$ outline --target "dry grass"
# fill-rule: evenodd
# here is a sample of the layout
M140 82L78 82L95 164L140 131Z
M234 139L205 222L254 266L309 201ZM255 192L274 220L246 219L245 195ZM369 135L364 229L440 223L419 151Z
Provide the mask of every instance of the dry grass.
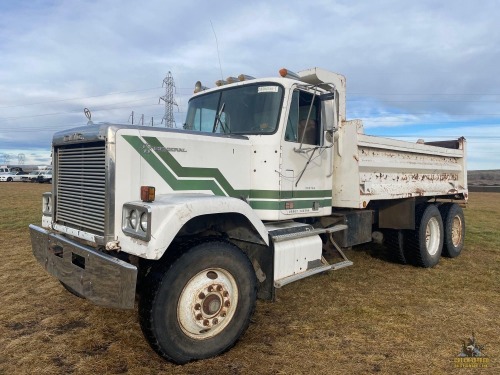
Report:
M474 330L478 342L485 345L485 352L490 358L489 369L477 370L483 373L498 373L500 358L499 294L500 270L500 194L472 193L466 215L468 233L464 252L457 260L443 259L434 269L421 269L389 263L381 247L367 246L349 252L348 256L355 262L353 267L317 276L291 284L278 291L277 303L259 302L250 328L233 349L218 358L177 366L163 361L149 347L143 338L137 320L136 311L122 311L100 308L70 295L36 263L31 253L27 224L40 222L41 193L49 189L47 185L15 183L1 183L0 190L4 198L0 224L0 235L2 239L2 259L0 263L0 374L67 374L129 373L134 374L231 374L372 373L395 374L463 373L454 368L454 357L460 352L462 343Z

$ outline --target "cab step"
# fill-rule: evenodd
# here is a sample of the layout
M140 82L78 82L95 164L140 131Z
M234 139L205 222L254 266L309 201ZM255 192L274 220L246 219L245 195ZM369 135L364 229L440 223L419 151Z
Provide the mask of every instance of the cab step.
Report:
M303 238L317 235L322 234L329 234L334 232L341 231L347 229L347 225L343 224L339 224L332 227L306 230L303 230L291 233L274 235L270 232L273 242L280 242L299 238Z
M326 260L322 257L322 262L327 263L322 265L308 270L304 272L292 275L281 279L274 282L274 286L277 288L281 288L283 286L298 280L320 273L329 271L336 270L347 267L353 265L353 262L347 259L343 261L336 263L332 264L328 264Z

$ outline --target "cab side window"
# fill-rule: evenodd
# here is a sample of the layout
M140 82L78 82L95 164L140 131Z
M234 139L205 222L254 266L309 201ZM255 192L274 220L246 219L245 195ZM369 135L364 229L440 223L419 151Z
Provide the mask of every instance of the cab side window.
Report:
M291 142L302 143L310 145L319 145L320 119L320 98L304 91L296 90L293 92L290 110L287 122L287 127L285 133L285 140Z

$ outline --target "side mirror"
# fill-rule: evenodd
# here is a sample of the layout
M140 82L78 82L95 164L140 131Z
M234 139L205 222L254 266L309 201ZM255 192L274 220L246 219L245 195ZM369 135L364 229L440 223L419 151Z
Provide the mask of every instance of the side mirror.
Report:
M320 94L321 106L321 113L322 121L324 125L324 129L322 130L334 132L338 128L337 119L337 115L335 97L334 93L326 93L321 95Z

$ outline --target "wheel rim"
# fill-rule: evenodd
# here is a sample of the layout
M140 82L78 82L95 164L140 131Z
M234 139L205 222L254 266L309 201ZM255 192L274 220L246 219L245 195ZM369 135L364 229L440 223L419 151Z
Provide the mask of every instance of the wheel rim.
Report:
M228 271L218 268L210 268L200 272L190 279L181 293L177 308L178 321L183 332L188 336L194 339L203 340L214 336L223 331L233 318L237 306L238 296L238 290L235 279Z
M463 228L462 223L462 219L457 215L453 218L452 229L452 242L454 247L459 247L462 242L462 238L463 234L462 229Z
M432 217L428 222L426 229L426 244L427 252L432 256L438 252L440 240L440 230L439 223L436 217Z

